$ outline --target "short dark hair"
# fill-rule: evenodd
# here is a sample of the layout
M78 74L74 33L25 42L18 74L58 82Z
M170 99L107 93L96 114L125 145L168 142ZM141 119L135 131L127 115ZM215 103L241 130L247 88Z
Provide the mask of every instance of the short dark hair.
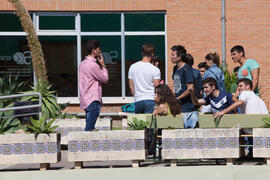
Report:
M253 88L253 84L251 80L246 78L241 78L243 79L238 80L238 85L241 81L242 82L246 85L249 85L251 90Z
M152 58L151 63L160 62L160 60L158 56L154 55Z
M209 68L206 63L207 62L202 62L198 64L198 68L200 69L201 68L205 68L207 70Z
M186 56L187 55L186 52L187 54L185 47L181 45L176 45L171 48L172 51L176 51L177 56L180 57L181 57L181 61L186 62L184 63L188 64Z
M215 65L220 66L220 59L218 53L214 52L215 53L208 53L205 57L206 60L212 60L214 64L217 64Z
M207 78L202 81L202 84L205 85L206 83L210 84L208 85L212 87L215 86L215 89L218 89L217 82L214 78L210 77Z
M96 49L100 47L100 42L97 40L89 40L86 42L87 52L88 54L92 54L92 52L95 48Z
M188 65L193 66L194 62L194 59L192 55L190 54L186 54L186 58L187 62Z
M231 48L231 53L234 53L232 52L237 51L239 53L243 52L241 53L243 53L243 57L245 57L245 52L243 46L239 45L237 45Z
M155 49L153 45L151 44L144 44L142 47L142 56L145 57L152 57L152 56L154 53Z

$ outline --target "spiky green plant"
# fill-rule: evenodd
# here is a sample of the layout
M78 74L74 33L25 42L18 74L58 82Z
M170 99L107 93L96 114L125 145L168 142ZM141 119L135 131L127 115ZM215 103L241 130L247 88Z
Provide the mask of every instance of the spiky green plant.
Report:
M131 130L143 130L147 129L147 127L149 124L149 122L146 122L142 120L138 120L137 118L133 118L133 121L128 123L128 129Z
M52 85L46 85L38 80L36 86L32 86L32 91L28 91L24 93L29 93L36 92L40 93L42 97L42 115L45 119L54 118L59 117L57 116L61 115L61 108L57 103L57 99L55 95L55 91L50 90L50 89ZM22 101L38 101L38 97L36 96L30 96L22 98Z
M40 81L41 82L48 85L48 81L46 68L43 54L40 42L39 42L37 34L36 34L34 26L28 11L25 7L21 0L8 0L13 6L15 10L17 15L19 18L24 31L25 31L27 35L27 39L30 49L32 58L33 68L36 76Z
M6 112L0 112L0 134L5 134L14 133L16 130L21 129L20 125L20 121L17 119L11 117L7 117L3 118L4 116L8 116L12 114L13 113L8 111ZM4 107L3 101L0 101L0 108L4 108L5 106ZM12 106L10 105L6 106L8 107Z
M54 131L60 126L52 126L52 125L55 120L56 119L53 119L49 121L47 121L43 116L40 120L36 120L32 118L30 119L32 123L32 125L27 125L28 128L32 130L35 134L39 134L43 133L48 134L56 132Z
M220 68L223 72L224 74L225 85L227 93L228 92L235 93L230 91L232 91L232 86L233 86L237 83L237 79L236 75L232 72L231 73L228 69L228 65L227 64L224 66L220 66Z
M18 78L19 78L19 75L14 76L10 75L8 76L6 76L0 77L0 96L3 96L16 94L25 90L25 89L27 82L20 82ZM14 99L6 99L4 100L0 100L1 101L2 101L4 107L14 102Z

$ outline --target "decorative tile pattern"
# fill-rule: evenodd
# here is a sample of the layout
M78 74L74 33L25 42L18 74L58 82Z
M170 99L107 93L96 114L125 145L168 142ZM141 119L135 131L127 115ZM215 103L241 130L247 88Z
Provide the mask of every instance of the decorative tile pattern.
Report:
M93 151L91 152L104 151L129 151L134 150L138 151L146 149L145 148L145 143L144 139L130 139L128 140L102 140L82 141L70 141L68 144L68 150L71 152L78 152L78 151L82 152L86 152Z
M253 137L253 144L254 148L270 148L270 137Z
M162 139L162 148L165 149L213 149L218 148L222 149L227 148L238 148L239 146L239 139L236 137L221 137L219 138L166 138ZM270 145L270 140L269 143Z
M60 151L59 147L56 142L50 142L48 143L24 143L6 144L0 144L0 155L13 155L30 154L41 154L52 153L56 153Z

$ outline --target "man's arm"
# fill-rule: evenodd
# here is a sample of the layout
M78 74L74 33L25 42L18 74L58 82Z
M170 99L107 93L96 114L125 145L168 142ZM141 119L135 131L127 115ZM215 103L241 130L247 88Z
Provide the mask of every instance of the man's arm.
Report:
M189 93L191 94L191 98L192 102L195 106L199 106L207 104L206 103L204 99L199 99L196 97L193 89L188 89Z
M213 118L221 117L225 114L229 112L230 112L235 109L239 106L243 104L245 102L242 100L237 100L237 101L227 108L222 111L218 112L213 115L215 117Z
M153 82L155 87L157 87L160 83L160 79L154 79Z
M234 93L232 98L233 102L237 102L238 101L239 93L238 87L235 93Z
M132 95L133 97L135 93L133 81L132 79L129 79L129 87Z
M256 89L258 85L259 80L259 76L260 68L257 68L251 71L252 81L253 86L252 91L256 90Z
M183 99L184 98L191 93L189 92L190 90L188 89L192 89L193 91L193 83L190 84L186 84L187 88L181 95L177 97L177 100Z

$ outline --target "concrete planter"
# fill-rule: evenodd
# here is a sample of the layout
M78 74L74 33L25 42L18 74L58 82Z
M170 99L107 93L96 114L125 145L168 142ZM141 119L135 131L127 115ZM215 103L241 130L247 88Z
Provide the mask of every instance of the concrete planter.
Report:
M61 160L60 145L60 138L61 138L60 134L53 133L48 135L46 134L39 134L36 138L34 134L12 134L0 135L0 164L19 164L42 163L56 163Z
M144 160L146 157L145 140L146 134L145 136L145 131L137 131L121 130L116 131L110 131L88 132L70 132L68 135L68 161L80 162L85 161L97 161L120 160Z
M240 156L239 141L239 129L234 128L230 129L189 129L167 130L162 130L162 157L165 159L190 159L213 158L237 158Z
M265 158L267 159L267 163L269 166L270 150L270 128L254 128L253 131L253 157L261 158Z
M85 119L56 119L53 125L54 126L58 125L59 127L55 130L60 133L61 133L61 144L65 144L64 145L68 144L67 135L69 132L80 131L84 131L86 122ZM96 129L100 131L103 130L111 130L111 118L104 117L106 118L98 118L96 124Z

